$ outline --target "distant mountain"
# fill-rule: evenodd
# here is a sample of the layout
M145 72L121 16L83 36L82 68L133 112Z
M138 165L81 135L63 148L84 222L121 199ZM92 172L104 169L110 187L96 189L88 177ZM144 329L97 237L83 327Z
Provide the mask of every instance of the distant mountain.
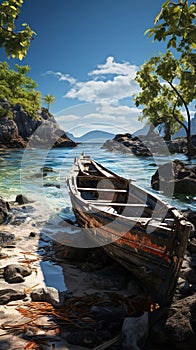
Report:
M139 137L137 136L143 135L141 136L146 135L147 135L149 131L149 126L147 125L142 128L133 133L133 135Z
M132 134L134 134L134 136L147 135L147 134L149 130L149 126L147 125ZM191 135L196 135L196 112L194 116L191 120ZM182 127L178 132L174 134L172 138L174 139L178 137L185 137L186 135L185 129ZM186 121L185 123L186 127L188 124ZM161 133L161 136L163 136L163 133Z
M194 116L191 120L191 133L192 135L196 135L196 112ZM178 133L174 134L174 138L180 137L182 136L186 136L185 129L182 127L179 131ZM185 123L186 127L188 125L186 121Z
M76 137L72 134L68 132L66 132L66 135L72 140L76 142L80 142L84 143L91 142L96 143L96 142L100 143L104 142L109 139L113 139L115 135L112 133L107 132L99 130L92 130L94 131L90 131L83 135L79 137Z

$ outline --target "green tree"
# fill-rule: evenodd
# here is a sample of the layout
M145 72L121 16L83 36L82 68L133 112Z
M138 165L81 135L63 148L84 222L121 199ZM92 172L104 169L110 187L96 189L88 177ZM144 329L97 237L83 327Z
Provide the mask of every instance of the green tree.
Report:
M55 97L51 94L47 94L46 96L45 94L44 101L47 105L48 111L49 111L51 104L55 102Z
M172 47L181 53L187 54L187 50L189 53L191 50L196 48L196 28L194 24L196 13L196 9L195 2L192 2L190 6L188 0L180 0L176 3L172 2L174 1L167 0L162 6L161 10L156 17L154 21L154 27L146 30L145 34L149 33L149 37L153 37L154 40L163 41L169 40L167 44L167 48Z
M20 9L23 4L23 0L4 0L0 5L0 47L4 47L8 57L11 56L14 58L17 58L21 60L26 56L30 43L35 32L30 28L28 24L24 23L22 25L23 29L16 31L16 27L15 23L18 16L21 10Z
M156 125L164 125L166 133L166 138L169 138L169 134L173 134L178 127L183 126L186 132L187 138L188 157L190 158L196 155L196 150L191 141L191 120L190 116L189 105L195 97L195 76L196 58L193 50L195 46L196 30L193 22L195 17L195 4L189 5L187 0L179 0L178 3L167 1L163 4L160 12L156 18L154 23L154 27L147 30L150 37L154 36L154 40L164 41L168 39L167 46L167 50L165 54L157 57L153 57L141 67L141 70L137 73L136 80L142 89L135 98L136 106L143 105L144 107L142 118L146 118L152 123ZM183 106L187 116L188 126L184 123L182 111ZM170 48L176 53L176 58L169 48Z
M17 63L15 66L15 70L10 69L7 62L0 62L0 99L6 98L9 102L13 105L20 103L28 114L34 118L37 118L37 113L41 106L41 93L36 90L37 85L35 81L30 77L26 74L29 72L30 68L29 66L19 66Z

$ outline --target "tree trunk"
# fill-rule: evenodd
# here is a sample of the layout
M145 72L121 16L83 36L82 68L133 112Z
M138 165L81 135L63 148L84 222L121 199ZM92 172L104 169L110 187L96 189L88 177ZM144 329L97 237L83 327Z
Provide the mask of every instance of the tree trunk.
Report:
M193 145L190 132L189 131L188 129L187 134L187 156L189 160L195 157L196 157L196 147Z
M169 122L165 122L164 127L164 140L167 141L171 141L171 129L170 124Z

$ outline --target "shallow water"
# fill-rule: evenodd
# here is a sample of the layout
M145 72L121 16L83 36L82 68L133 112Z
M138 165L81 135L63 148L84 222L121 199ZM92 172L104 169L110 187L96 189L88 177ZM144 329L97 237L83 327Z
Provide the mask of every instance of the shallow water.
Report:
M156 156L156 159L152 157L142 157L138 158L133 155L128 155L106 151L102 149L100 144L81 144L77 147L73 149L61 148L49 150L39 150L35 149L31 150L0 150L0 194L8 200L13 200L17 194L22 193L37 201L50 211L58 212L70 205L69 195L68 195L65 181L74 162L74 158L79 156L82 151L91 156L96 160L113 171L125 177L135 180L137 184L153 192L150 185L151 177L155 172L158 165L166 163L166 162L177 158L189 164L196 165L195 159L192 163L187 162L185 156L177 154L170 156L170 159L166 156ZM196 206L196 201L192 198L183 196L180 198L166 198L166 200L177 207L186 209L188 207L194 209ZM47 176L42 177L42 170L43 166L52 167L53 172L47 172Z

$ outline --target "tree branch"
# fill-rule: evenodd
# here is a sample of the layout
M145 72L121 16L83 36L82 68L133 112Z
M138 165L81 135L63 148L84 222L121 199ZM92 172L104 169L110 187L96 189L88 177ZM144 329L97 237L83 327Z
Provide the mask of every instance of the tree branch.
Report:
M175 119L186 131L188 134L188 129L186 125L181 121L180 120L175 114L175 109L177 104L177 100L175 104L173 107L172 113L174 118L175 118Z
M191 121L189 110L187 106L186 102L182 96L172 83L173 82L167 81L168 83L175 92L177 95L181 100L185 108L187 115L188 119L188 123L187 132L190 133L190 119Z

